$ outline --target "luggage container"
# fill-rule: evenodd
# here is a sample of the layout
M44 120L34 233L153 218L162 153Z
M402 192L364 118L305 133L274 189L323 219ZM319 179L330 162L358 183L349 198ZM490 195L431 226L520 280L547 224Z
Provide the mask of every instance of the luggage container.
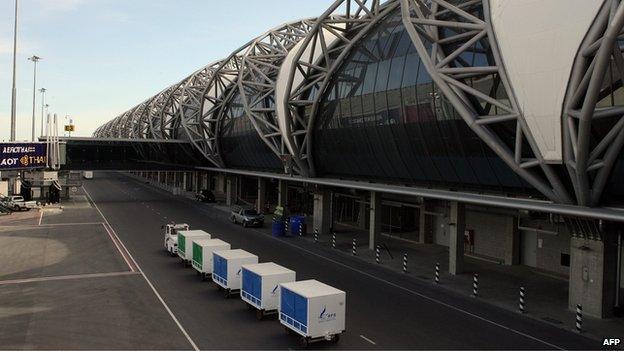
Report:
M280 296L279 315L280 323L284 325L287 331L293 331L301 336L301 343L305 348L310 343L325 340L337 342L341 333L345 332L346 293L335 288L315 280L308 280L298 282L284 283L280 284Z
M241 287L241 273L243 265L254 264L258 263L258 257L244 250L238 249L234 250L215 251L213 255L213 269L212 280L220 286L224 291L224 296L227 298L233 293L239 292Z
M277 313L279 305L279 283L295 282L296 278L296 272L271 262L267 263L252 264L242 266L241 280L242 282L241 293L241 299L250 306L256 309L258 319L262 319L265 315L270 314Z
M290 216L290 231L292 236L301 236L306 235L306 231L305 216L301 215Z
M217 251L228 250L231 248L230 244L219 239L201 239L193 242L192 266L202 277L204 279L213 273L213 252Z
M193 251L193 243L192 245L193 240L207 239L211 239L211 235L207 233L202 230L190 230L186 231L178 231L178 256L181 258L184 265L188 266L192 259Z
M272 226L272 235L276 237L281 237L285 235L285 221L282 219L273 219Z

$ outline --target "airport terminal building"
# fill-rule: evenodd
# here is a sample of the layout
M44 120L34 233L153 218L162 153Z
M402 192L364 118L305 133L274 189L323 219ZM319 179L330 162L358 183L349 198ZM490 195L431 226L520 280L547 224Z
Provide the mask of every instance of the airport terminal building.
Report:
M388 238L410 244L448 246L448 273L461 274L467 256L511 266L525 266L569 281L569 306L583 305L585 314L601 318L610 317L623 301L622 222L624 215L624 140L623 49L624 5L616 0L416 0L360 1L338 0L322 15L277 26L246 43L226 58L214 61L101 126L93 137L127 141L148 139L164 141L162 145L137 151L137 155L158 155L166 141L186 141L200 160L195 167L141 172L143 176L176 192L211 189L229 204L255 204L262 212L279 205L310 217L309 233L316 229L324 236L345 226L366 232L366 246L371 249Z

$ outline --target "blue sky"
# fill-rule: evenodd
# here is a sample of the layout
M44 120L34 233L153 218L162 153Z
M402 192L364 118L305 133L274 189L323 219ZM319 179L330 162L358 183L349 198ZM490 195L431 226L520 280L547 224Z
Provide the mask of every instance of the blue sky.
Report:
M38 86L47 88L46 101L50 106L50 112L63 117L67 115L74 119L78 135L89 136L97 127L164 88L180 80L197 69L225 56L252 38L281 23L301 18L318 16L328 8L334 0L79 0L19 0L17 107L17 139L22 140L30 139L30 124L32 113L32 85L33 65L27 58L35 54L44 58L38 65ZM9 139L11 88L12 48L14 0L0 0L0 141ZM37 94L37 134L39 134L40 94Z

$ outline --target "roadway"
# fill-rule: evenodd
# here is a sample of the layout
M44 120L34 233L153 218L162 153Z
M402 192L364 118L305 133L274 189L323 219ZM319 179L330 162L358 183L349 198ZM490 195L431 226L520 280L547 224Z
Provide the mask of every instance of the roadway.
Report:
M337 345L327 343L315 344L314 348L337 349L599 349L602 345L595 341L565 330L471 299L437 289L429 283L388 270L338 252L295 238L273 238L264 230L243 228L228 221L226 213L210 205L171 195L122 174L99 172L93 180L84 181L84 188L103 216L179 323L178 337L186 333L200 349L293 349L298 347L298 338L287 335L277 319L258 321L238 297L226 300L212 283L202 282L192 269L182 267L180 261L167 255L162 246L161 224L172 221L189 223L193 229L202 229L230 243L233 248L242 248L259 256L261 262L272 261L297 271L297 280L316 279L347 292L347 331Z

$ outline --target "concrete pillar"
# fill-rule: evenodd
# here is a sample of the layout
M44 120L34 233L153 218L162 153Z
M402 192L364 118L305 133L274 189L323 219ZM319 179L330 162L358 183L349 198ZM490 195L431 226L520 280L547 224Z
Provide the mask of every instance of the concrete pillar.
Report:
M226 180L226 204L227 206L231 206L235 204L237 199L236 197L237 181L236 177L227 177Z
M465 221L465 205L457 202L451 202L449 225L449 274L454 275L460 274L463 272L464 260L464 243Z
M509 217L507 221L509 223L505 238L505 242L504 261L505 265L516 265L520 264L520 232L518 228L518 218L514 216L515 217Z
M331 192L327 190L321 190L314 193L313 212L313 221L314 229L319 229L319 234L324 235L330 234L330 230L332 226L331 209Z
M256 210L260 213L262 213L264 209L266 202L266 179L262 178L258 178L257 193Z
M607 318L612 316L615 303L616 273L617 267L617 245L615 232L605 232L602 240L596 240L577 237L572 237L570 251L569 308L574 311L577 304L582 304L583 314L597 318Z
M366 223L367 219L366 212L366 207L367 199L365 195L362 195L360 199L359 205L358 226L358 227L362 229L366 229Z
M288 199L288 182L284 180L279 180L278 183L278 206L280 206L285 207L287 203Z
M378 242L379 237L381 233L382 211L381 197L381 193L377 192L370 192L370 213L369 236L369 249L374 250Z
M188 172L183 172L182 177L182 189L183 191L187 191L187 180Z
M431 216L427 215L427 211L431 209L430 208L429 202L425 199L422 200L422 205L419 210L419 235L418 242L421 244L432 244L433 240L432 219Z

